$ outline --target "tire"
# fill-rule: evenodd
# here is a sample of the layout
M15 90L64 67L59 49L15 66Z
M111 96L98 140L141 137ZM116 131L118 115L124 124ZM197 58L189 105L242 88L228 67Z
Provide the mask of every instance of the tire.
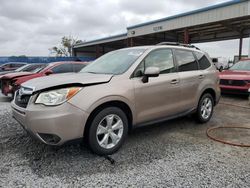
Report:
M208 122L211 118L213 114L214 106L214 100L210 93L206 93L203 95L202 96L199 101L198 107L196 113L196 120L200 123L204 123Z
M96 115L91 123L88 134L88 144L90 149L95 153L99 155L110 155L114 153L119 150L126 138L128 133L128 120L126 115L120 108L114 107L107 107L102 110Z

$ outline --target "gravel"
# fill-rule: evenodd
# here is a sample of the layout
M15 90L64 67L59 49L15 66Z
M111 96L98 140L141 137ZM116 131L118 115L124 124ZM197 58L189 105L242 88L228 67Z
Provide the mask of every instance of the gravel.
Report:
M119 152L110 157L116 162L113 164L106 158L97 156L91 153L86 147L84 143L79 143L57 147L46 146L31 138L11 116L10 104L6 98L0 97L0 187L250 187L250 148L243 148L226 145L212 141L206 135L206 128L215 126L232 125L250 126L250 109L242 108L223 104L223 101L228 101L228 98L223 98L221 103L216 107L214 116L209 123L202 125L197 124L192 118L188 117L178 119L159 124L136 129L130 134L126 142ZM232 102L249 105L246 99L233 100L229 102Z

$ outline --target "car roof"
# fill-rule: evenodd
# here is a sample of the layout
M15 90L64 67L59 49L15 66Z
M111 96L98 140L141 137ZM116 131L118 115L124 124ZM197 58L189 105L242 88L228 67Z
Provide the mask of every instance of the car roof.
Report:
M199 52L204 53L204 52L200 50L195 48L196 47L191 48L193 47L178 46L174 45L150 45L146 46L142 46L130 47L121 49L119 50L134 49L138 49L151 50L156 49L167 48L165 47L169 48L178 49L182 49L186 50L195 51Z
M62 64L72 64L70 63L79 64L88 64L88 62L78 61L62 61L58 62L52 62L48 64L48 67L56 66Z

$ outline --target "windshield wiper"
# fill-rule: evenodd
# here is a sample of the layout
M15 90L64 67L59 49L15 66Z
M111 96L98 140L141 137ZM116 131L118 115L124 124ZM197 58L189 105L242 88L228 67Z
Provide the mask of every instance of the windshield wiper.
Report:
M102 74L113 75L113 73L107 73L95 72L89 71L87 72L81 72L84 73L97 74Z
M101 74L97 72L87 71L89 72L82 72L85 73L97 74Z

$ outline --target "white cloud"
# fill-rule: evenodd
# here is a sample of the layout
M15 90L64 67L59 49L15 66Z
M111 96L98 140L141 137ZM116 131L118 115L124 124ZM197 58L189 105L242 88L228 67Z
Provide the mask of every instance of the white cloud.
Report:
M31 56L43 55L47 56L51 47L58 44L62 36L68 35L72 35L82 40L89 40L102 37L125 32L127 27L136 24L177 14L218 3L226 1L216 0L206 0L202 1L192 0L187 1L185 0L174 1L168 0L156 0L152 1L138 0L49 0L43 0L39 1L31 0L0 0L0 56L7 55L33 55ZM216 53L232 56L232 53L237 53L238 43L230 41L222 44L231 48L220 48L219 43L201 44L209 53L213 53L216 47ZM234 44L233 48L230 47Z

